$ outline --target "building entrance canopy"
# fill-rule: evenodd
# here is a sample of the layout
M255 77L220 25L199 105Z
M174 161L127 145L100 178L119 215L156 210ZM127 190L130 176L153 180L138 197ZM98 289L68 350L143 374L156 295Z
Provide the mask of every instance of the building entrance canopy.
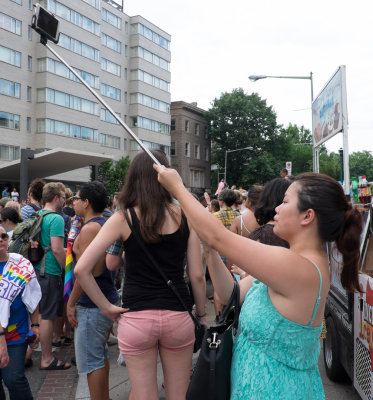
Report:
M54 149L35 154L33 159L29 159L27 165L28 179L30 181L36 178L43 178L96 164L106 161L113 160L113 156L96 153L85 152L74 150L68 150L60 148ZM16 182L20 180L21 162L22 161L18 160L0 166L0 179L3 181Z

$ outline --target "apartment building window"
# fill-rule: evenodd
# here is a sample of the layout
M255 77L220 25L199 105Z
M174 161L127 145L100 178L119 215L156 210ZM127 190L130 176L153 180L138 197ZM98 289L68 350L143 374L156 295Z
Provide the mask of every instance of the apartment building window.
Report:
M29 10L33 10L33 0L28 0L28 6Z
M104 8L102 8L102 19L108 23L119 29L121 29L121 25L122 21L121 18L118 17Z
M145 147L149 149L158 149L162 151L167 155L169 156L170 154L170 146L163 145L158 143L151 142L143 140L144 141L142 141ZM130 142L130 151L137 151L141 150L140 146L138 145L136 141L132 140Z
M11 49L5 47L0 45L0 61L19 67L21 67L21 53Z
M170 126L166 124L146 118L139 116L137 117L132 117L134 122L134 126L138 126L138 127L146 129L160 133L169 135L170 133Z
M28 25L28 40L31 41L32 41L32 29L30 25Z
M127 151L127 138L124 138L123 141L123 150L126 151Z
M127 68L124 68L124 79L127 80Z
M207 139L209 138L208 133L208 128L206 125L204 128L204 138Z
M121 99L121 90L112 86L102 83L101 84L101 94L104 96L109 97L116 100L120 101Z
M27 67L28 70L31 71L32 71L32 56L28 56Z
M49 119L37 119L37 133L47 133L59 135L96 142L98 141L98 131L95 129L83 126L72 124L65 122Z
M22 5L22 0L10 0L20 5Z
M139 80L146 83L165 91L169 92L170 88L170 84L167 82L142 70L131 70L131 80Z
M176 154L175 142L171 142L170 152L171 156L175 156Z
M152 108L156 110L164 112L169 113L170 108L169 104L141 93L132 93L130 96L130 103L133 104L141 104L148 107Z
M27 101L30 102L31 102L31 90L32 90L30 86L27 86Z
M4 112L0 111L0 127L5 128L17 130L20 130L20 115Z
M0 144L0 160L7 161L11 161L19 159L19 152L20 148L19 146L15 146L3 145Z
M118 122L108 110L102 108L101 110L100 119L103 121L108 122L114 124L119 124ZM120 113L116 113L119 117L120 117Z
M40 3L46 7L47 7L49 11L66 20L80 27L85 30L90 32L96 35L100 35L100 25L94 21L81 14L70 8L55 0L41 0Z
M109 73L119 76L121 75L121 66L104 58L101 58L101 69L104 70Z
M82 42L72 38L64 34L60 33L59 45L62 47L72 51L75 53L87 58L91 59L95 61L99 62L99 50Z
M27 132L31 132L31 117L27 117L26 120L26 128Z
M104 33L101 33L101 44L119 53L121 52L121 42Z
M126 90L124 93L124 104L127 104L127 98L128 94Z
M200 145L196 144L194 146L194 158L196 159L200 159Z
M204 157L205 161L209 161L209 148L207 147L205 147L205 153Z
M131 25L131 31L134 33L138 33L157 44L164 48L168 50L170 49L170 42L166 39L160 35L156 33L150 29L139 23Z
M174 131L176 129L175 120L176 119L171 119L171 131Z
M50 58L39 58L38 61L38 72L43 72L47 71L57 75L77 82L81 82L75 76L65 65L58 61L54 60ZM99 77L90 73L74 67L75 71L79 73L83 80L91 86L95 88L99 89Z
M42 88L37 90L37 102L46 102L62 106L68 108L91 114L98 115L99 111L98 103L75 96L49 88Z
M195 123L195 135L198 136L199 136L200 132L200 127L198 123Z
M100 144L103 146L115 148L120 149L120 138L116 136L100 133Z
M189 120L185 120L185 132L189 132Z
M125 33L128 33L128 23L129 22L125 21Z
M170 63L166 60L158 56L139 46L137 47L132 47L131 50L131 56L134 57L139 57L153 64L158 66L163 69L168 70L169 70L170 66Z
M99 10L100 10L100 0L82 0L85 2L95 8Z
M185 155L186 157L190 157L190 143L186 142L185 145Z
M126 58L128 55L128 45L125 45L125 49L124 54Z
M202 187L202 176L201 171L195 170L191 170L191 186L194 187Z
M20 84L18 83L3 79L0 78L0 94L13 97L20 98Z
M20 36L21 34L22 26L22 22L5 14L1 12L0 13L0 28L2 28L6 30L16 34Z

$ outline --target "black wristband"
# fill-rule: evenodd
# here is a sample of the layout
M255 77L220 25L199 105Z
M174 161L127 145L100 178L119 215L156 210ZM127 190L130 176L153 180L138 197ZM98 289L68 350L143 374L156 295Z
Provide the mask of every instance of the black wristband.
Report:
M3 330L1 333L0 331L0 336L6 335L5 334L5 332Z
M40 324L38 323L33 323L32 322L31 327L40 327Z

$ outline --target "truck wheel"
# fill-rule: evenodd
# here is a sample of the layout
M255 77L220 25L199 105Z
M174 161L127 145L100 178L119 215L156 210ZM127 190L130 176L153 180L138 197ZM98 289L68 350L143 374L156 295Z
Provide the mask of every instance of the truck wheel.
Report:
M340 382L348 380L347 374L344 369L340 362L340 358L339 339L335 324L332 317L326 317L326 324L327 332L326 337L323 341L323 347L324 363L327 375L329 379L335 382Z

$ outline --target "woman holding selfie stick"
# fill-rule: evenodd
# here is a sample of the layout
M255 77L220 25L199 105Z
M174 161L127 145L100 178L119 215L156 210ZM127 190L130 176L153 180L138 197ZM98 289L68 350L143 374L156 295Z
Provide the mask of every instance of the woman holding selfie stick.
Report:
M184 279L184 258L187 257L187 269L193 292L196 308L196 317L205 324L205 310L206 288L200 248L200 241L194 230L189 227L188 222L178 205L174 204L171 196L157 181L157 175L153 168L153 162L145 152L136 155L132 162L122 191L119 198L121 209L108 220L78 261L74 271L83 290L102 311L106 315L114 319L119 319L118 334L118 343L120 351L124 358L129 374L131 386L130 400L159 400L157 381L157 359L160 354L164 377L165 397L172 400L184 400L190 379L194 340L194 324L190 316L149 258L140 244L149 252L168 279L172 281L187 307L191 312L192 304L188 289ZM126 260L126 277L123 290L123 308L116 307L107 301L97 287L92 275L92 265L118 237L123 240ZM151 151L162 164L167 164L167 156L162 151ZM127 211L129 224L124 216Z
M322 244L326 241L335 241L345 261L341 275L342 285L349 291L359 290L358 279L359 243L362 224L360 214L346 200L341 186L333 179L325 175L308 173L298 176L287 190L282 204L276 208L274 220L274 233L290 243L290 249L265 245L242 237L226 230L195 201L182 184L182 180L175 170L154 165L160 183L178 199L184 212L199 236L211 248L207 252L207 261L214 287L223 301L227 301L233 289L233 279L220 260L219 253L225 256L251 276L239 282L242 306L240 317L241 332L235 343L231 372L231 400L244 399L324 399L324 394L317 364L320 348L319 340L325 303L330 283L328 263Z

